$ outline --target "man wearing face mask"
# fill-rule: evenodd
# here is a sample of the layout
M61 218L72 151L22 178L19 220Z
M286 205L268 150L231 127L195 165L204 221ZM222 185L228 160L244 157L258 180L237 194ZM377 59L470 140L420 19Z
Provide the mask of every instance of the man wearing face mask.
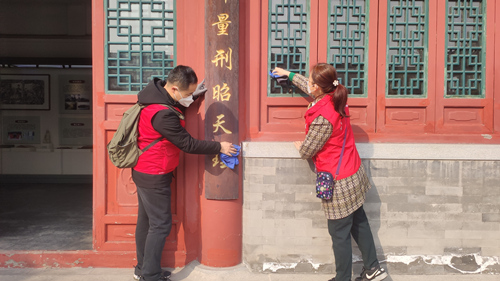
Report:
M139 134L138 141L139 148L143 149L157 139L164 137L140 156L136 166L132 170L132 177L137 187L137 191L139 207L135 238L136 238L137 263L134 274L134 279L148 281L168 280L170 273L161 271L161 256L166 238L169 234L172 226L171 201L170 202L171 191L172 173L178 165L180 151L195 154L212 154L223 153L227 155L234 154L236 150L231 143L200 140L193 138L184 128L185 123L182 109L186 108L198 97L204 94L207 90L203 82L198 85L198 78L191 67L179 65L170 72L166 81L155 78L138 94L138 102L146 106L141 112L138 130Z

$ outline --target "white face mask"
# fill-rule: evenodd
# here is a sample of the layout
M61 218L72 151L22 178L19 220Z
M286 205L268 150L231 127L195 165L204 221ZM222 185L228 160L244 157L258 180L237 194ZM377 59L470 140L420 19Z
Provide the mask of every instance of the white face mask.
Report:
M181 99L177 101L181 104L181 105L187 108L188 107L194 102L194 100L192 96L193 95L187 96L189 97L182 98L182 95L178 92L181 97Z
M307 86L307 90L309 95L313 94L311 92L311 90L308 82Z
M194 102L192 95L188 96L190 97L186 97L179 100L178 102L182 105L187 108L188 107Z

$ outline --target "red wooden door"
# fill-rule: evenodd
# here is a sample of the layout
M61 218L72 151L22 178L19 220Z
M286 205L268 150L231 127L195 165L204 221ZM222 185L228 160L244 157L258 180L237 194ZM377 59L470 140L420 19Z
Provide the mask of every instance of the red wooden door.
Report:
M137 94L152 77L166 78L168 71L178 64L191 65L199 76L203 77L203 57L196 54L203 54L203 44L193 44L193 38L203 38L204 25L203 16L204 0L180 1L169 0L150 2L138 0L127 1L115 0L93 0L93 41L94 117L94 205L93 246L96 251L118 251L129 257L135 257L135 226L137 218L137 200L136 187L131 178L131 169L117 169L108 159L106 146L115 132L123 113L137 101ZM180 164L175 173L175 178L172 183L172 194L171 198L173 219L172 231L166 242L163 255L164 266L175 267L182 266L198 257L199 249L199 187L200 182L197 170L198 156L181 156ZM203 133L195 111L188 109L187 118L192 118L186 128L196 137L198 132ZM193 167L190 176L185 175L185 166ZM192 186L194 192L184 192ZM134 260L130 258L130 265L135 264Z
M488 136L495 133L494 122L494 105L499 102L494 100L494 81L495 7L498 1L449 1L445 0L433 1L399 1L379 0L379 24L377 90L377 134L389 140L410 141L429 140L461 142L480 141L479 133Z
M350 91L348 102L353 130L357 136L357 141L368 141L366 133L375 133L376 92L377 56L377 39L378 5L369 1L348 2L336 1L319 1L318 28L318 57L317 62L326 62L335 66L341 81Z
M436 10L428 6L435 5L435 1L397 1L379 0L379 17L377 81L377 133L399 133L398 137L405 134L422 134L434 132L434 124L435 70L434 60L436 55L435 42Z
M451 1L436 1L437 20L437 70L436 88L440 89L436 95L436 131L440 133L469 133L490 134L494 133L494 62L493 57L495 30L495 3L499 1L490 0L473 2L469 1L462 3Z
M249 3L249 17L253 19L260 17L261 21L254 21L248 27L248 46L243 47L249 49L248 74L252 81L260 81L259 87L249 84L248 96L250 112L260 112L250 116L250 138L259 138L273 140L295 140L304 133L304 121L303 117L310 99L304 99L300 90L292 91L281 90L269 77L268 72L275 67L281 67L307 76L311 66L321 62L326 62L335 65L341 82L348 87L351 93L348 101L354 130L363 134L375 132L377 53L377 32L378 6L367 1L350 2L317 0L309 1L291 1L263 0ZM252 60L260 54L260 61ZM258 49L257 55L249 54ZM259 91L259 96L252 94Z

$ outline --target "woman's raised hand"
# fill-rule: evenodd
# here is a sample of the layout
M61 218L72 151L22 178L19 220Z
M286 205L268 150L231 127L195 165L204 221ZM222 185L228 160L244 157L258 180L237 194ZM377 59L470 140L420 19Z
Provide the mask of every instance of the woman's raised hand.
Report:
M273 70L273 74L274 74L278 76L286 76L288 77L290 73L291 72L278 67L277 67Z

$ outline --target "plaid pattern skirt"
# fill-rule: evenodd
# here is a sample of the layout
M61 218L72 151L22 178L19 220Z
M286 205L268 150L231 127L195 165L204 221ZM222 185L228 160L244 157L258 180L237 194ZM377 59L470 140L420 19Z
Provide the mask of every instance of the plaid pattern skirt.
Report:
M362 163L360 167L356 173L349 177L336 181L334 186L333 195L330 200L322 200L322 206L324 210L326 218L334 220L344 218L350 215L364 204L366 193L371 186Z

